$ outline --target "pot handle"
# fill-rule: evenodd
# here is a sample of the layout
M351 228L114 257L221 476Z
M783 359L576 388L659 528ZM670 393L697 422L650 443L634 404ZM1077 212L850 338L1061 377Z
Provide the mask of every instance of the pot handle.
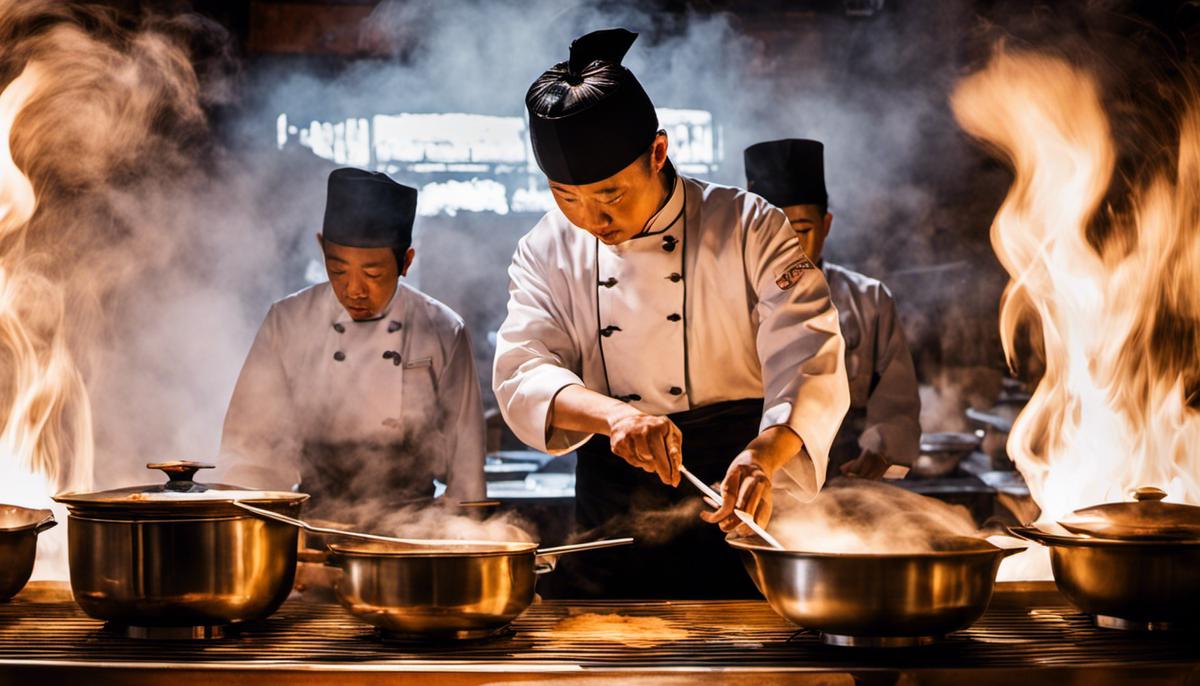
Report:
M40 534L45 531L57 526L58 522L54 518L52 514L50 514L35 526L34 530L36 534Z
M619 538L617 539L607 539L540 549L536 551L535 573L539 575L554 571L558 555L575 553L584 551L633 544L634 538Z
M333 557L328 550L300 549L297 554L297 561L300 562L322 564L329 566L338 566L332 562Z
M1031 526L1020 526L1018 527L1008 527L1009 533L1015 537L1036 543L1045 544L1045 540L1037 529Z

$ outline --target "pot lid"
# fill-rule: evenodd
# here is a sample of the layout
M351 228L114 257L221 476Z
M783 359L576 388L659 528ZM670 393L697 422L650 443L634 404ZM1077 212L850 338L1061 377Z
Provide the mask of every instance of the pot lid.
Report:
M236 500L261 503L291 503L300 502L308 498L307 494L283 491L266 491L216 483L200 483L193 479L198 470L215 468L212 464L190 461L173 461L147 464L147 469L157 469L167 474L168 480L163 483L127 487L91 493L66 493L55 496L53 500L72 506L90 506L124 508L177 508L187 508L216 503L226 503Z
M1167 493L1157 487L1141 487L1131 493L1132 502L1107 503L1077 510L1058 521L1061 526L1071 532L1105 538L1128 540L1167 540L1200 539L1200 506L1162 502Z

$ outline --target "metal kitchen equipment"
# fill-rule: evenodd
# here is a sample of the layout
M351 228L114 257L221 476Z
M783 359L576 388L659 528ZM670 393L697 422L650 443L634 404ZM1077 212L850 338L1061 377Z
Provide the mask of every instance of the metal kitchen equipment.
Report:
M1097 624L1104 628L1166 630L1200 627L1200 518L1200 507L1160 502L1165 493L1156 488L1140 488L1132 493L1133 502L1104 504L1075 511L1061 520L1061 528L1039 525L1012 528L1012 534L1048 546L1055 583L1066 598L1079 609L1094 616Z
M277 512L297 515L307 494L289 492L253 491L222 484L205 484L194 481L196 471L214 466L197 462L181 461L150 464L146 468L161 470L170 478L166 483L129 487L94 493L67 493L54 497L69 509L68 530L70 578L74 599L87 614L121 628L130 636L152 638L213 638L222 635L224 627L265 618L275 611L289 593L295 575L298 533L295 528L245 513L232 503L240 499Z
M728 537L728 544L741 551L748 572L773 609L783 617L804 628L819 632L825 644L861 647L902 647L927 644L971 625L985 612L991 597L998 567L1003 558L1023 549L1001 549L984 540L970 537L950 537L933 541L934 552L903 554L865 554L821 553L792 550L779 551L756 543L753 539Z
M932 478L945 476L955 471L964 459L980 448L983 437L983 430L974 433L956 432L923 433L920 438L919 447L919 456L912 466L913 476L925 478Z
M504 629L533 602L536 575L554 570L554 556L633 543L633 538L621 538L541 549L535 543L495 542L428 541L421 545L369 543L348 545L330 544L329 564L342 570L341 577L334 586L339 601L352 615L380 629L387 638L418 641L474 639L488 637Z
M0 602L7 601L21 591L30 578L36 557L37 547L37 535L57 525L50 510L44 509L34 509L11 505L0 504Z

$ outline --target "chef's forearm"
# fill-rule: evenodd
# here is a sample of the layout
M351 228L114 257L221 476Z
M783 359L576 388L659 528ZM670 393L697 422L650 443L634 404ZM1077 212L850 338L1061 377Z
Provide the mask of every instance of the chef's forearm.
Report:
M787 462L801 452L803 441L791 428L783 425L770 426L760 433L747 447L752 459L763 468L768 475L772 475Z
M613 424L621 418L641 414L638 410L626 403L596 392L579 385L567 385L556 394L551 406L550 426L562 430L609 435Z

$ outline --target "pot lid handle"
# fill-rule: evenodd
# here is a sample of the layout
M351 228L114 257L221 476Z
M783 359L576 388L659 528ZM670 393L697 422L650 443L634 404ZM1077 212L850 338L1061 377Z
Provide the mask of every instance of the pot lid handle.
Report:
M1150 487L1139 487L1130 493L1132 499L1138 502L1151 502L1163 500L1167 495L1165 491L1156 487Z
M157 469L166 473L170 481L163 487L168 490L188 492L195 486L193 479L198 470L216 468L213 464L185 460L156 463L150 463L145 466L149 469Z

